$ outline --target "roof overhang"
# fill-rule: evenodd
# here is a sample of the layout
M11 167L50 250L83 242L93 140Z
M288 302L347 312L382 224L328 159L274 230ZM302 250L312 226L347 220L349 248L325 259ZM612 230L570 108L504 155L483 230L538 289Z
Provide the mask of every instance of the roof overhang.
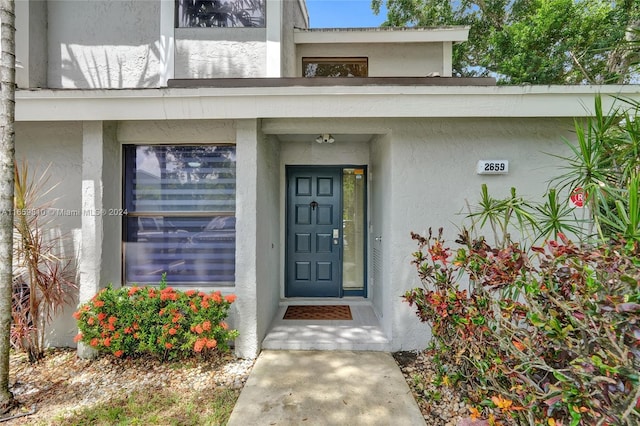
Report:
M489 77L474 77L470 78L458 77L445 77L436 76L432 77L345 77L317 78L295 77L267 78L222 78L200 79L168 79L168 87L173 88L216 87L220 88L243 87L290 87L301 86L306 87L321 86L326 87L363 86L496 86L496 79Z
M420 27L404 28L392 27L358 28L302 29L294 28L294 44L374 43L410 43L433 42L462 42L468 39L470 26L450 26L448 27Z
M605 112L618 97L640 102L640 85L610 86L445 86L385 85L381 86L364 86L216 87L102 90L18 90L16 94L16 121L151 120L234 119L289 118L348 118L483 117L576 117L592 115L595 95L601 93Z

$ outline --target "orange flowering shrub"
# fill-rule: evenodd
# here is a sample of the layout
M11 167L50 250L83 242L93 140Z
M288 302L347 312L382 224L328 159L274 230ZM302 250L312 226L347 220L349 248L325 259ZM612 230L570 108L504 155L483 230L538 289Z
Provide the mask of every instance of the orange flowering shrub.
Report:
M77 321L80 332L75 339L99 351L111 353L117 357L151 354L166 359L173 359L186 357L192 354L215 350L228 350L228 344L238 336L238 332L230 329L225 321L230 307L235 299L235 295L222 295L219 291L208 293L191 290L184 292L173 289L162 279L159 288L146 286L142 287L135 286L116 289L109 287L102 290L89 301L81 305L73 316Z

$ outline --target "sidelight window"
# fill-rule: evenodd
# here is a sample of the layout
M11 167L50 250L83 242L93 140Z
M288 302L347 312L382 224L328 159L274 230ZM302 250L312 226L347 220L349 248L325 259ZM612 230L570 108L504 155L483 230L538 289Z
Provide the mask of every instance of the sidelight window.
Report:
M366 254L365 249L366 227L366 181L364 168L344 168L342 177L343 205L342 217L343 221L343 289L344 295L362 295L365 287L365 276Z

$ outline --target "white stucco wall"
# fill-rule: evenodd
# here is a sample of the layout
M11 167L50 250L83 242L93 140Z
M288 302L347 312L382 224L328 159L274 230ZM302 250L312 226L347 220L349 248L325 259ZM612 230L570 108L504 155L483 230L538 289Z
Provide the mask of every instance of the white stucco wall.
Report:
M307 28L308 24L307 20L305 16L306 10L302 9L301 0L283 0L283 9L282 30L281 45L282 77L294 77L297 75L296 58L296 47L294 41L294 27L299 28Z
M102 172L102 179L105 190L103 194L103 209L107 212L103 218L104 235L103 240L103 262L101 274L101 283L112 283L117 287L121 284L122 234L122 223L123 217L117 213L123 208L122 186L122 149L117 137L117 122L105 122L104 127L104 143L103 150L104 166Z
M257 299L258 273L258 261L257 214L258 210L257 195L258 172L257 168L259 127L257 120L238 120L236 124L236 170L237 174L236 183L236 280L235 291L238 298L234 306L237 317L236 329L241 333L235 342L235 351L238 356L246 358L256 358L259 352L258 342L260 337L258 331L258 305L262 302Z
M108 284L103 281L105 273L111 272L104 270L111 264L108 241L111 239L105 235L112 231L104 226L109 222L105 214L101 214L105 207L105 195L115 190L105 180L104 171L110 166L108 150L113 144L115 127L103 121L84 121L82 125L82 176L81 199L82 212L81 217L81 242L78 266L80 277L78 290L80 303L86 303ZM96 351L88 345L78 342L78 356L85 358L90 358L96 356Z
M280 225L280 165L279 161L280 145L277 139L273 136L265 136L259 133L257 148L257 180L256 185L257 195L255 219L257 225L256 232L256 273L257 321L257 331L258 343L263 340L279 307L281 280L280 236L281 232Z
M496 197L508 196L511 186L517 187L519 195L527 197L540 197L544 195L548 178L558 171L551 166L559 162L543 152L557 152L564 147L562 136L572 139L573 121L569 119L496 119L469 118L465 119L405 119L393 123L393 164L403 164L403 167L395 169L394 179L408 184L393 187L400 203L411 211L430 205L427 216L421 213L415 217L432 223L417 231L433 226L449 226L450 222L457 223L466 199L472 200L477 199L481 184L485 182ZM476 162L482 159L509 159L509 175L476 175ZM418 198L414 194L415 190L419 192Z
M296 59L297 76L302 76L302 59L306 57L368 57L368 65L369 77L382 77L386 76L401 77L423 77L432 72L444 73L442 43L407 43L403 44L377 43L367 44L356 43L352 44L297 44Z
M532 119L408 119L394 121L392 126L391 169L391 196L388 204L393 218L390 238L383 241L392 272L386 276L392 281L384 284L393 290L389 301L393 310L393 346L395 350L425 347L426 341L424 325L418 323L413 309L397 298L407 290L419 284L414 267L410 264L416 245L410 238L410 231L425 233L430 226L436 231L440 227L444 227L446 239L454 241L466 214L465 199L473 205L478 200L481 183L487 183L491 194L496 197L508 196L511 187L515 187L519 194L530 199L542 201L550 178L559 174L559 161L545 153L567 153L562 137L572 138L573 121L565 119ZM509 175L476 175L476 162L480 160L500 159L509 160Z
M234 78L265 77L267 60L266 28L176 28L175 33L176 39L175 78Z
M19 27L24 28L26 35L18 38L18 50L23 61L33 61L32 66L18 73L21 87L34 87L35 83L29 84L36 74L28 75L30 70L43 70L42 86L53 88L113 88L156 87L166 84L166 78L214 78L277 77L282 75L282 67L291 67L294 51L291 32L294 25L304 26L300 2L296 0L267 0L267 28L173 28L173 1L105 0L51 0L30 2L24 1L18 8ZM282 37L286 30L287 56L283 56Z
M187 121L169 120L135 121L136 120L118 122L117 139L122 144L135 144L200 143L235 143L235 125L233 120L191 120Z
M159 43L160 33L160 2L152 1L122 0L117 1L103 0L82 1L72 0L48 0L48 88L114 88L157 87L159 80L159 65L161 54Z
M281 171L284 175L285 165L312 165L316 164L325 165L369 165L369 141L345 142L350 136L346 136L342 141L339 135L333 132L336 142L332 144L319 144L314 141L318 134L308 135L293 135L281 143ZM285 182L286 176L281 176L281 182ZM326 131L318 131L317 134L326 133ZM322 121L328 124L328 121Z
M371 162L369 173L370 183L369 188L370 220L368 278L368 294L381 325L388 338L392 336L392 311L393 289L387 284L391 282L394 271L390 263L388 254L387 243L391 238L392 220L394 211L388 207L393 195L391 175L393 167L391 137L390 132L373 137L370 150Z
M48 42L47 27L47 1L15 1L16 31L16 85L21 88L47 87L47 46Z
M80 247L81 210L82 155L82 128L79 122L16 123L16 158L19 166L26 161L33 176L38 177L48 168L47 174L48 178L46 187L55 187L42 200L46 203L51 202L46 219L50 220L47 227L63 237L65 241L63 257L72 261L72 269L75 269ZM60 312L46 329L45 344L52 346L75 346L73 339L77 330L72 314L76 309L77 291L72 291L69 305ZM79 276L75 275L72 279L78 283Z

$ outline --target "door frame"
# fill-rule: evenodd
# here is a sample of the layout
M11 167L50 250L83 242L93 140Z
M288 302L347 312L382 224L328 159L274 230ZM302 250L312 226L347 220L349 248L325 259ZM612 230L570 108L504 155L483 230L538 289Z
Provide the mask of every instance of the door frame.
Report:
M291 247L289 247L289 205L290 201L289 188L289 177L290 171L301 170L339 169L352 168L364 169L365 189L363 204L365 211L363 221L364 232L363 245L363 263L361 266L363 270L363 290L345 290L343 286L343 264L344 247L342 243L340 247L339 284L339 296L336 298L351 297L360 297L367 298L368 290L368 225L369 200L368 169L368 165L340 164L336 165L328 164L316 165L285 165L285 170L284 189L285 193L284 208L284 242L285 246L283 268L284 266L284 297L289 299L288 292L288 277L287 273ZM343 176L341 172L340 177L340 201L338 206L342 224L343 201ZM342 228L340 238L344 238L343 230ZM315 296L307 296L311 299Z

